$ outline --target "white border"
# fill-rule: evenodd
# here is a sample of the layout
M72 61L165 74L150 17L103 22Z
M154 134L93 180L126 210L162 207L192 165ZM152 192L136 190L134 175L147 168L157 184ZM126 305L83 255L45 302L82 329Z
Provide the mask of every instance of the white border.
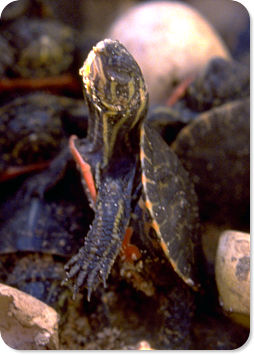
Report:
M237 2L241 3L246 9L249 13L251 19L252 21L254 10L254 1L252 0L238 0ZM17 352L16 351L5 344L1 337L1 332L0 334L0 353L3 354L13 354L13 352ZM252 330L251 333L249 340L240 348L235 351L243 351L245 350L250 351L254 349L254 346L252 336ZM1 15L3 10L8 4L12 2L13 1L7 0L0 0L0 17ZM252 36L253 34L252 29L252 25L251 27L251 49L252 47L253 41ZM253 328L253 316L252 314L251 321L251 331ZM206 351L199 351L199 353L206 353ZM177 353L182 353L185 351L177 351ZM61 353L66 354L66 351L62 352L61 350ZM113 350L112 353L114 353ZM230 0L233 1L235 0ZM252 60L251 63L252 65ZM108 352L110 351L105 351Z

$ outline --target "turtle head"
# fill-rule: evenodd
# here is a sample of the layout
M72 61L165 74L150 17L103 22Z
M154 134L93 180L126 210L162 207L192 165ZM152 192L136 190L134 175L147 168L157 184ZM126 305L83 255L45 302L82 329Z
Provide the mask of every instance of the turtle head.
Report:
M84 95L87 101L90 112L88 138L93 141L97 147L99 142L103 142L103 147L104 164L107 164L116 147L125 146L132 146L131 141L139 130L140 124L145 116L147 110L148 100L148 94L142 73L137 63L128 51L120 42L109 39L101 41L91 50L80 71L80 75L82 75L84 86Z

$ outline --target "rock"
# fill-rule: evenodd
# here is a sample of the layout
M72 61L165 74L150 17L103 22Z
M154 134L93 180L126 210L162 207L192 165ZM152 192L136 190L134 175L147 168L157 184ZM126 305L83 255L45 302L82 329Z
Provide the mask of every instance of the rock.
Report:
M216 281L219 293L220 301L223 309L231 314L235 320L246 325L249 321L250 309L250 236L249 234L231 230L229 230L222 233L220 237L216 257L215 269Z
M237 54L237 60L240 60L239 55L242 56L244 52L249 51L249 45L248 41L249 35L249 26L250 16L246 7L238 1L218 0L189 0L189 4L194 7L211 22L221 35L225 42L229 48L233 56ZM241 55L237 52L241 50ZM247 6L247 3L244 5ZM231 24L234 23L234 26Z
M108 38L117 39L124 44L137 61L141 68L148 86L151 102L156 103L164 101L168 96L174 87L180 82L193 76L203 68L213 56L220 56L224 58L230 58L230 54L219 36L209 23L194 9L179 2L169 2L165 1L155 2L151 1L143 4L132 7L115 21L110 28L107 34Z
M55 310L33 297L21 291L3 284L0 284L0 330L2 338L6 344L15 349L24 350L35 350L58 349L58 316Z

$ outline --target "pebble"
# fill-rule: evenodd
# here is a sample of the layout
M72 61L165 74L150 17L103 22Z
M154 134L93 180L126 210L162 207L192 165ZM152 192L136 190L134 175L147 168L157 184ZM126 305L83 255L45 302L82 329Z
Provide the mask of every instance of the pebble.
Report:
M21 291L3 284L0 284L0 331L2 338L7 345L14 349L21 350L55 350L59 348L58 331L58 316L55 310L37 299Z
M250 234L232 230L227 230L222 233L220 237L216 256L215 269L216 281L220 299L220 303L224 310L235 320L245 325L249 325L250 305Z
M159 103L164 101L172 91L174 87L182 81L191 77L203 69L209 60L214 56L220 56L224 58L230 58L229 52L222 40L210 24L193 8L180 2L156 1L151 1L146 3L132 7L121 16L116 19L108 30L107 37L118 40L123 43L134 57L140 66L144 75L149 91L151 103Z

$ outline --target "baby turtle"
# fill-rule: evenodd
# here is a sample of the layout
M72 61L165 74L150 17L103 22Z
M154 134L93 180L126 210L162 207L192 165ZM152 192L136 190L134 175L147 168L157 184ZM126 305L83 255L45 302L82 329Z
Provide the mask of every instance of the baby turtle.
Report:
M2 77L6 76L8 68L9 68L12 66L13 66L15 60L14 55L14 49L10 46L8 42L4 37L0 35L0 49L1 53L0 64L0 73L1 77Z
M150 107L146 118L160 133L169 145L174 141L177 135L182 128L190 123L201 113L222 105L226 103L244 98L250 96L250 83L249 68L233 60L228 60L216 57L209 61L207 65L185 90L183 97L172 105L168 103L164 105L155 105Z
M200 215L211 222L216 217L218 222L231 225L232 229L238 227L240 223L248 224L250 184L250 106L249 98L250 90L249 68L233 60L225 60L221 58L214 58L208 64L204 71L200 73L188 88L183 98L172 107L160 106L151 108L147 118L161 133L163 137L175 152L194 182L199 201Z
M83 101L60 96L38 92L17 98L8 102L0 108L1 123L0 124L0 182L23 173L33 171L47 166L49 161L54 158L66 143L67 135L75 132L75 121L80 121L84 134L86 130L87 120L87 109ZM79 119L82 115L82 120ZM70 125L74 123L73 127Z
M85 99L90 112L87 137L80 140L73 136L70 140L70 148L84 178L85 185L95 216L83 246L66 266L68 279L74 279L74 296L81 287L86 286L88 290L88 299L101 281L106 286L106 281L115 260L120 251L126 234L130 240L130 221L136 206L141 206L143 213L143 226L141 233L148 233L143 239L151 240L155 247L161 249L174 271L190 286L197 287L195 264L195 248L198 243L198 216L196 195L187 174L177 157L152 126L143 121L147 113L148 95L145 83L139 66L124 46L117 41L107 39L98 43L89 54L80 72L83 78ZM132 258L138 258L142 252L132 246ZM150 228L144 228L148 223Z
M64 265L70 256L74 254L82 244L83 236L87 231L91 217L86 197L79 192L82 188L78 174L73 166L63 178L56 189L51 189L44 200L33 196L28 199L24 194L33 180L32 178L27 179L22 187L18 192L8 196L5 202L1 201L0 210L0 280L5 283L28 293L61 311L65 311L62 303L69 295L67 288L62 285L62 281L65 276ZM69 178L73 182L73 186L69 186ZM60 194L57 189L62 190Z
M250 103L249 99L250 93L250 75L248 67L233 60L225 60L221 58L214 58L208 64L205 70L191 83L182 100L171 109L176 110L179 116L184 117L192 112L193 117L189 122L180 132L171 146L191 176L195 184L195 188L199 198L200 214L207 220L217 219L218 223L231 224L231 228L239 228L242 223L248 223L250 188Z
M50 76L55 76L67 71L73 63L75 48L75 31L69 27L59 22L49 19L40 19L23 17L7 25L2 33L4 37L15 52L15 63L10 69L12 73L12 76L17 76L25 78L36 78Z
M250 96L250 73L248 67L234 60L226 60L219 57L215 57L210 61L205 69L198 76L187 89L184 99L186 106L193 111L200 112L206 111L214 107L217 107L225 103L242 98Z
M229 222L236 228L238 222L244 219L249 214L250 194L250 102L249 98L244 98L229 102L200 114L192 122L182 129L171 146L193 179L199 199L200 207L200 212L206 219L212 215L218 217L223 224Z

